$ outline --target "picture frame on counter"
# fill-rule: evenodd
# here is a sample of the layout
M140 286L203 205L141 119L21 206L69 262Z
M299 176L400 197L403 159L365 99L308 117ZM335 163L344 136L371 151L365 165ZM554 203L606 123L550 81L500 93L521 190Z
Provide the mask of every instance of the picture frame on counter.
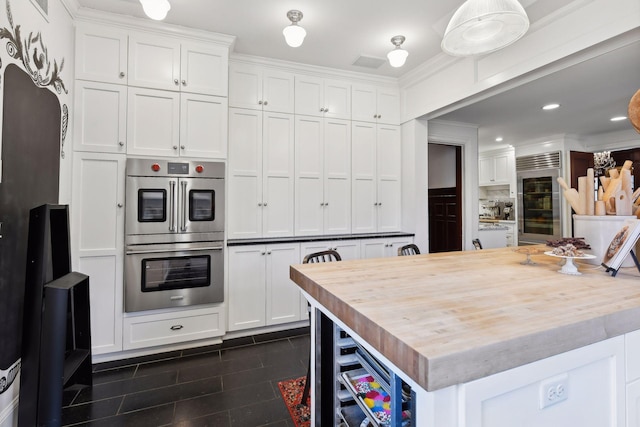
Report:
M605 267L605 271L615 277L626 257L630 255L639 271L640 271L640 264L633 249L640 237L640 219L629 219L624 222L622 227L614 236L603 256L601 265Z

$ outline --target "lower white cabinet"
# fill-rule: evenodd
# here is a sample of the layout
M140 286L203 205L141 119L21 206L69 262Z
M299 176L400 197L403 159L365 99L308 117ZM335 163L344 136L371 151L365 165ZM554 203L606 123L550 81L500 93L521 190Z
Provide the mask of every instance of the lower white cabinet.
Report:
M291 322L297 321L303 318L299 289L289 278L289 265L300 263L300 243L285 244L234 246L230 247L228 253L228 293L229 321L228 330L233 331Z
M128 314L124 319L124 350L137 349L217 337L224 335L225 331L225 315L223 307L206 307L208 308L190 309L162 313L146 314Z
M399 237L397 238L367 239L361 241L361 257L366 259L371 258L379 258L384 257L397 256L398 248L399 248L407 244L413 243L413 239L410 237Z
M301 263L306 255L327 250L334 250L338 252L342 260L351 260L360 258L360 240L355 239L353 240L345 240L325 241L309 242L301 243Z
M89 276L90 284L90 305L92 340L92 353L96 355L122 351L123 276L124 202L125 156L118 154L90 153L75 152L73 162L73 178L71 212L71 230L73 269Z

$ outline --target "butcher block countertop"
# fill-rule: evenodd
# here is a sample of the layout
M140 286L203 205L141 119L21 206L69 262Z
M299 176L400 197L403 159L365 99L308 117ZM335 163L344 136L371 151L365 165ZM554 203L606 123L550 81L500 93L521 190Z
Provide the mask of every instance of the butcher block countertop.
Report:
M596 266L575 262L583 276L559 274L559 259L542 254L545 246L529 247L541 250L532 259L538 265L521 265L527 256L508 248L300 265L291 266L290 276L301 288L424 389L431 391L476 379L640 329L640 275L635 268L621 269L615 278Z

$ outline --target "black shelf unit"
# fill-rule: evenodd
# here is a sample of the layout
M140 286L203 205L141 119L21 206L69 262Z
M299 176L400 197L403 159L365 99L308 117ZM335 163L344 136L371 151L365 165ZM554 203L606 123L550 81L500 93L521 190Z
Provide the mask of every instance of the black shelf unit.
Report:
M91 344L89 290L89 276L76 272L71 272L71 259L70 255L68 209L67 205L55 205L47 204L30 210L22 337L21 380L19 396L18 427L57 426L61 425L62 397L64 387L74 384L91 385Z

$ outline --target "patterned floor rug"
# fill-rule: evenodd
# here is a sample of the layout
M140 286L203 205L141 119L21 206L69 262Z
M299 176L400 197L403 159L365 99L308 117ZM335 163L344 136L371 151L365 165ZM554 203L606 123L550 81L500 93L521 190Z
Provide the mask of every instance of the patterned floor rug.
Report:
M304 387L306 377L301 377L299 378L278 382L278 386L281 392L282 396L296 427L310 427L310 406L310 401L308 400L306 405L300 403Z

